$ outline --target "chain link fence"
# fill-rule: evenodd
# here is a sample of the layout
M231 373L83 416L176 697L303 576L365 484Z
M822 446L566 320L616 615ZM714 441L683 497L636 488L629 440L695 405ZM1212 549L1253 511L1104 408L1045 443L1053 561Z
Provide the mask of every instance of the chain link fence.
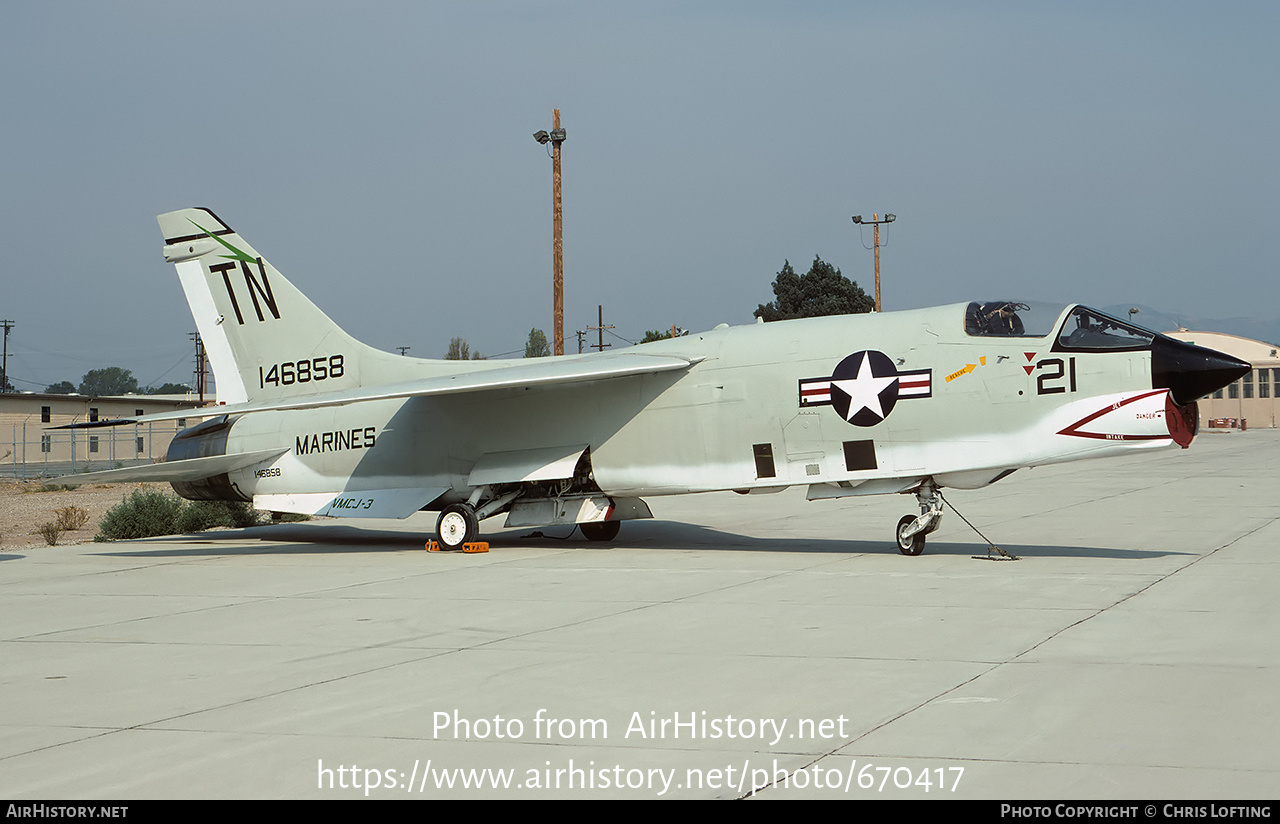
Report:
M47 479L67 475L152 463L163 460L171 440L183 428L173 421L78 430L52 430L36 416L36 420L0 426L0 477L22 481Z

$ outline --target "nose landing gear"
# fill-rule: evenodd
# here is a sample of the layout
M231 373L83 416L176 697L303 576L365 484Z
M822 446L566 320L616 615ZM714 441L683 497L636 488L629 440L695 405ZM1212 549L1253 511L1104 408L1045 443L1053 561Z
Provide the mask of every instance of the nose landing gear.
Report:
M936 530L940 523L943 505L943 500L932 478L928 478L915 490L921 513L917 516L906 515L898 522L896 533L898 548L903 555L918 556L924 551L926 535Z
M917 556L923 553L926 535L936 530L940 523L944 501L941 491L932 478L926 478L915 491L922 513L918 516L905 516L897 523L896 536L899 549L904 555ZM995 560L1019 560L1019 557L1008 552L995 545L959 512L955 510L958 517L973 529L988 545L988 556L971 556L976 559Z

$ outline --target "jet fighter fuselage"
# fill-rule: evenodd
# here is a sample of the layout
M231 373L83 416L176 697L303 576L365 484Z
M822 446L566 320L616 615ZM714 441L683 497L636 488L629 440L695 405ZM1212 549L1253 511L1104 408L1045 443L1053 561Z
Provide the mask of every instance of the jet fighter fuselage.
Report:
M250 500L257 509L355 517L405 517L421 509L441 510L436 536L447 548L475 540L481 519L505 512L508 525L578 523L588 538L612 539L621 520L651 515L644 497L719 490L758 492L804 485L810 499L915 492L922 515L899 522L899 548L916 555L941 514L939 487L980 488L1024 467L1190 443L1197 429L1196 399L1237 378L1249 364L1138 327L1087 307L990 301L880 314L825 317L714 329L609 353L514 361L431 361L382 353L352 339L210 211L191 209L160 216L167 259L175 264L214 369L220 402L211 419L176 436L165 464L96 473L89 479L170 479L185 498ZM107 424L175 418L169 413Z

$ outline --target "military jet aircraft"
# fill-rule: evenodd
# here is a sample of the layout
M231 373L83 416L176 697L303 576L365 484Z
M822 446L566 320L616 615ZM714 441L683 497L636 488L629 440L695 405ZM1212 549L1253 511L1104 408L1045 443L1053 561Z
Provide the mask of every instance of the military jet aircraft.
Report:
M1197 430L1196 400L1236 379L1251 367L1235 358L1160 335L1083 306L984 301L919 310L729 326L614 352L527 360L464 362L416 359L379 351L352 339L216 215L205 208L159 215L166 260L174 264L212 365L220 404L205 421L176 435L163 463L76 476L78 481L167 480L188 499L248 501L257 509L345 517L404 518L419 510L439 511L436 537L443 548L457 548L476 540L480 521L505 512L507 526L577 524L587 540L611 541L625 519L652 517L645 497L724 490L758 494L804 484L809 500L892 493L914 493L921 514L902 517L894 535L901 553L917 556L942 515L941 488L982 488L1021 468L1190 443ZM76 426L122 425L191 417L181 411Z

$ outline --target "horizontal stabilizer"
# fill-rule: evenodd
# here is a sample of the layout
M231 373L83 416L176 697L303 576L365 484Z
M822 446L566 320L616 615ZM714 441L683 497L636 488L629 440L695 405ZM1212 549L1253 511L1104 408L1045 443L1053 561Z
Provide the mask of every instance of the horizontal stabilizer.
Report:
M163 481L195 481L223 474L255 464L272 460L290 451L286 448L234 454L203 457L64 476L54 479L66 483L109 483Z

